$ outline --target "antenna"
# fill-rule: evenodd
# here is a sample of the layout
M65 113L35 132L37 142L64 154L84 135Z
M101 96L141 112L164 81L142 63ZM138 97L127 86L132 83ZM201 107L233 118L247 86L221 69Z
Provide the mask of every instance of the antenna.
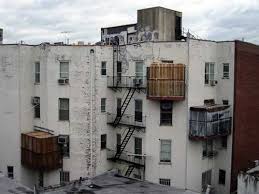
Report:
M61 34L64 34L65 38L65 44L69 44L69 37L68 39L67 35L73 32L71 31L62 31Z

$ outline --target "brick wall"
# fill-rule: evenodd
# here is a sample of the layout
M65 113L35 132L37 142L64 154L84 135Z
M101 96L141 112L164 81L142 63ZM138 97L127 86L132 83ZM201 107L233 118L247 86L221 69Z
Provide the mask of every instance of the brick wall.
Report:
M244 42L236 41L235 44L235 93L234 99L235 103L234 108L233 151L232 154L232 170L231 189L232 191L236 190L237 176L239 171L248 167L251 165L251 161L259 159L259 46Z

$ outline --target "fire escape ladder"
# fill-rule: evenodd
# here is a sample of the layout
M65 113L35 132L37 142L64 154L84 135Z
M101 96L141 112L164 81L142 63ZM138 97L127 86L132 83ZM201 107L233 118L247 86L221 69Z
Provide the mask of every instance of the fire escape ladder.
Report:
M114 159L119 159L128 142L129 142L129 140L131 137L135 129L136 128L129 128L129 129L122 142L117 149L117 151L114 157Z
M119 123L128 106L136 90L136 88L130 88L128 91L128 92L122 104L122 106L121 106L119 111L117 111L117 114L115 120L114 118L113 126L116 127Z
M129 165L129 166L125 174L126 177L130 177L131 174L134 169L134 165Z

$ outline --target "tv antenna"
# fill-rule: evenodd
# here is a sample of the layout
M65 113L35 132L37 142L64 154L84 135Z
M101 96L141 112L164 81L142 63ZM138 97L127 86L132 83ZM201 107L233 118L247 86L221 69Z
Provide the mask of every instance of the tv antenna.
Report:
M64 34L65 40L65 44L69 44L69 40L68 36L71 32L72 34L72 31L62 31L61 34Z

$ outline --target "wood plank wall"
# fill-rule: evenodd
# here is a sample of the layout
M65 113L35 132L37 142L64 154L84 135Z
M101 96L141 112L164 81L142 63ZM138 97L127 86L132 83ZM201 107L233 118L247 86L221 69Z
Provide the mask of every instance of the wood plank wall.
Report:
M185 93L185 65L181 64L165 63L154 63L149 67L148 68L148 96L151 97L184 97Z

